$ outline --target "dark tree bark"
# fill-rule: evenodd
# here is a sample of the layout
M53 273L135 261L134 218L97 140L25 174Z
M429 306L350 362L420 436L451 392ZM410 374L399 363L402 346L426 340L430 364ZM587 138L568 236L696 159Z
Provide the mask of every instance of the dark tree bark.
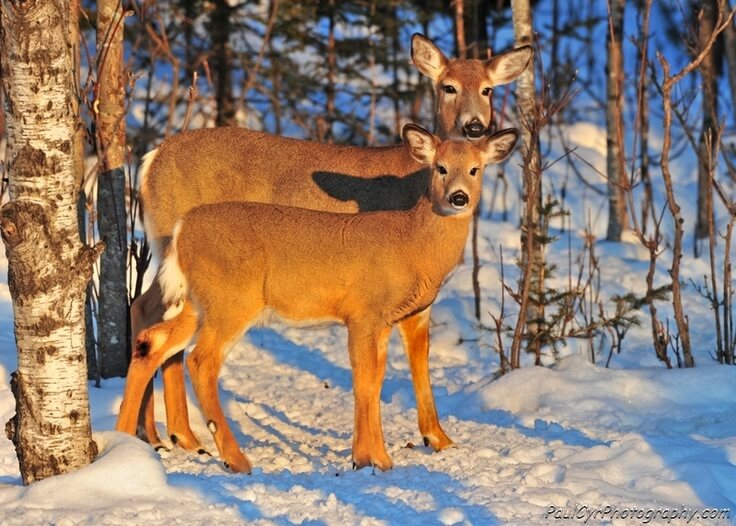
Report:
M489 40L487 20L489 6L489 2L480 0L464 0L463 20L463 24L465 35L466 50L467 58L483 59L488 56L489 46Z
M736 26L732 21L723 32L725 59L727 64L729 84L731 95L732 107L736 107ZM727 12L731 9L729 0L720 0L721 12ZM733 113L731 125L736 125L736 112Z
M486 23L488 4L479 0L455 0L456 34L456 43L460 57L478 59L487 58L489 50L487 27ZM474 292L474 312L477 320L481 321L481 287L479 279L480 269L480 258L478 246L479 220L483 203L479 203L474 212L471 239L473 264L472 277L472 284ZM493 122L492 114L489 119L489 124Z
M215 86L216 114L216 126L234 126L236 122L236 109L233 94L232 70L233 54L230 42L232 30L232 13L233 9L226 0L214 0L214 8L210 20L210 31L212 46L211 60L212 65L213 79Z
M80 0L71 0L70 33L70 38L74 68L73 75L73 92L71 98L72 112L76 117L75 129L73 139L73 168L75 180L80 191L78 197L78 216L80 239L83 244L87 244L87 238L86 231L88 223L87 206L87 198L82 188L85 172L84 160L86 135L84 124L81 119L80 107L81 99L80 81L81 73L81 37L79 29ZM89 379L99 380L99 370L97 366L96 345L95 335L93 330L94 316L92 304L94 295L93 285L90 283L87 287L85 306L85 325L88 329L86 333L85 342Z
M126 280L127 252L126 188L124 167L125 157L125 84L123 68L123 37L124 19L122 5L118 0L98 0L97 55L97 66L99 85L98 113L96 117L98 125L98 154L101 158L97 197L97 217L100 236L106 247L100 262L98 325L98 342L100 371L103 378L125 376L127 371L129 342L128 296Z
M74 80L73 53L69 30L71 7L69 1L30 2L3 0L0 6L0 77L10 104L6 104L8 174L10 202L0 209L0 230L8 258L8 283L13 303L15 335L18 353L18 369L12 376L11 387L16 399L16 414L5 426L6 435L14 442L23 480L25 484L87 465L96 456L96 446L91 437L85 349L84 298L93 263L99 252L80 244L76 208L79 181L74 172L73 139L77 118L72 102Z
M702 81L702 125L698 148L698 179L697 212L695 230L694 256L699 257L699 244L697 240L708 238L709 208L707 203L711 191L709 180L709 159L712 159L716 145L706 139L709 135L713 135L717 126L718 114L716 59L716 50L714 45L706 54L699 68ZM701 4L703 13L699 17L698 52L704 48L714 30L718 7L717 0L704 0Z
M334 139L333 134L333 125L335 120L336 112L335 106L336 100L336 84L337 66L335 29L336 23L336 12L334 0L329 0L327 7L328 27L327 56L327 76L325 90L325 114L323 123L318 132L319 137L322 142L332 143Z

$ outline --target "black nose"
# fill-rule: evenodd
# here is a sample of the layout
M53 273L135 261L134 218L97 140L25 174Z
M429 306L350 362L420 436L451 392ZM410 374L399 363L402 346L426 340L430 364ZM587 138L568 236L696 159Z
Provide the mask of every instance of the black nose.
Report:
M469 202L469 198L467 194L462 191L456 191L450 196L448 200L454 207L458 208L462 208L466 206Z
M466 137L473 138L479 138L484 135L486 131L486 127L477 119L473 119L463 127L463 132Z

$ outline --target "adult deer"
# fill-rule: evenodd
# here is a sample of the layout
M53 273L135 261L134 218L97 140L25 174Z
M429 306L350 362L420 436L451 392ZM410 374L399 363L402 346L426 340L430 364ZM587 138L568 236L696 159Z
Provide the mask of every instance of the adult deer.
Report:
M190 209L203 204L235 200L260 202L337 212L349 212L410 209L427 189L427 174L402 145L372 148L329 145L285 138L238 128L219 128L185 132L164 141L159 148L147 154L142 169L141 195L144 206L144 224L149 239L159 253L164 253L177 221ZM412 60L419 70L432 80L436 95L436 126L439 137L482 140L490 125L492 116L491 93L493 87L511 82L527 67L533 52L529 46L517 48L488 60L448 59L431 41L416 33L412 39ZM398 323L410 366L417 403L419 429L426 444L438 451L452 443L439 424L429 377L428 363L429 341L429 308L428 304L423 311L414 313ZM163 364L163 377L168 433L174 443L191 450L201 449L200 443L189 427L185 393L182 355L177 353ZM131 305L131 322L134 339L144 329L161 320L164 310L158 280ZM149 384L143 416L145 432L153 446L161 445L154 423L151 389Z
M158 278L166 304L171 306L160 323L140 333L136 342L116 429L134 434L145 389L156 369L198 334L195 348L187 358L192 384L222 460L235 472L250 472L251 466L235 440L220 406L217 384L219 372L231 343L259 319L265 310L293 321L333 320L346 324L355 402L355 412L352 459L356 468L372 465L386 471L393 464L385 448L380 415L380 397L390 332L394 324L425 310L433 302L445 277L458 263L467 239L469 223L480 196L484 165L500 162L510 154L519 136L514 128L475 141L451 140L443 141L420 127L408 123L402 130L409 154L424 168L429 184L412 209L401 211L379 211L355 215L251 202L226 202L204 205L189 211L177 224Z

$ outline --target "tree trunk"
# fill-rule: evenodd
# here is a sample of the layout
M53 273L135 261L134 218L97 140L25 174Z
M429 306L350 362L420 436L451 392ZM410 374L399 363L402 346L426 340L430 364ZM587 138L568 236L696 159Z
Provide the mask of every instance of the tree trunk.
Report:
M539 358L539 346L536 337L540 330L539 322L544 319L544 307L534 300L541 297L544 284L543 280L544 260L538 237L540 219L539 214L541 207L541 164L539 140L539 125L537 121L534 58L530 64L517 80L517 104L522 138L521 149L524 160L523 192L524 198L524 207L522 223L522 269L524 273L523 295L522 301L525 305L520 313L520 320L517 324L511 351L512 367L519 367L519 350L522 326L526 325L527 337L531 343L529 350L535 352ZM516 46L534 45L533 33L532 14L529 0L512 0L511 4Z
M731 99L733 107L736 107L736 24L732 21L723 32L725 58L727 63L729 84L731 93ZM721 0L721 12L726 13L731 9L729 0ZM736 112L732 114L733 120L731 125L736 125Z
M398 14L398 9L396 5L392 5L390 9L392 14L392 20L389 21L391 29L390 33L391 37L391 58L392 80L392 93L394 117L394 134L396 138L400 138L402 129L402 120L403 116L401 106L401 79L399 71L399 66L400 62L403 58L402 53L400 36L400 26ZM419 86L417 86L417 92L419 92Z
M623 231L627 225L626 194L626 172L624 163L623 138L623 60L622 47L625 0L610 0L609 27L607 42L607 106L606 111L607 133L607 166L609 201L609 214L607 234L607 241L620 241Z
M331 143L334 141L333 132L333 127L336 116L336 82L337 68L336 45L336 9L334 0L329 0L328 5L328 28L327 55L326 59L327 63L327 80L325 88L325 114L321 128L318 132L320 142Z
M226 0L215 0L210 22L210 30L212 45L211 61L213 65L213 78L215 86L216 112L216 126L234 126L236 122L236 112L234 99L232 91L232 51L230 45L230 38L232 30L231 18L232 8Z
M98 335L101 377L106 378L126 375L128 362L127 354L129 347L128 296L126 282L127 252L127 228L125 198L125 174L124 170L125 152L125 84L123 74L123 32L124 22L122 4L117 0L98 0L97 63L99 86L99 112L96 116L99 136L98 155L102 156L97 195L98 227L100 238L106 245L100 264L98 326Z
M489 39L487 23L489 3L481 0L464 0L463 21L463 26L465 35L466 51L467 58L480 59L487 59L489 50Z
M641 83L639 124L640 130L640 146L639 150L640 168L640 177L643 184L644 192L641 207L641 225L642 233L646 236L648 229L648 225L650 218L656 222L656 214L654 204L653 186L650 171L649 146L649 132L650 128L649 109L649 97L647 87L649 82L646 70L642 68L640 80ZM635 212L632 209L632 216Z
M178 3L183 15L183 19L181 23L183 28L184 44L185 80L190 83L197 68L197 50L194 43L195 37L195 21L201 9L198 0L179 0Z
M14 308L14 328L18 354L18 370L12 375L11 386L16 399L16 414L6 425L6 433L15 445L23 480L25 484L87 465L96 454L96 446L91 437L85 349L84 302L86 285L91 275L92 264L98 251L80 244L76 210L78 186L74 173L73 136L77 120L70 99L73 95L73 68L69 26L71 7L69 1L30 2L3 0L0 10L0 48L1 78L10 104L6 105L8 174L10 201L0 211L0 229L8 258L8 283Z
M464 24L465 20L464 11L464 0L453 0L452 3L454 7L454 20L457 54L458 58L463 59L467 58L467 46L465 38L465 29Z
M709 180L710 174L710 161L713 157L716 146L712 141L709 148L707 139L708 135L713 134L717 126L717 92L716 53L714 45L706 55L699 68L702 81L702 125L698 149L698 180L697 211L695 231L694 256L699 257L699 245L697 241L708 237L709 214L707 202L711 191ZM715 24L718 7L715 0L704 0L702 4L702 14L699 18L698 53L703 49L715 28Z
M85 173L85 146L86 136L84 124L81 119L80 104L81 91L80 87L81 65L81 37L79 27L79 18L81 6L80 0L70 0L71 7L70 26L70 41L72 46L73 72L73 92L70 100L72 105L72 112L76 119L72 149L74 178L77 182L77 188L82 188ZM94 293L94 286L90 283L87 287L85 303L85 327L89 328L86 332L85 342L88 372L88 379L99 380L99 371L97 367L96 342L93 329L94 318L92 304ZM87 243L86 229L88 224L87 205L86 195L80 189L77 204L78 222L80 239L83 244Z
M487 57L489 49L488 44L488 35L485 22L486 16L487 4L478 0L455 0L456 36L456 42L459 57L479 59ZM478 203L473 216L471 240L473 265L471 280L474 293L474 312L477 320L481 321L482 307L481 287L479 278L480 270L480 260L478 244L480 215L482 208L482 203ZM494 122L492 113L489 119L489 123Z

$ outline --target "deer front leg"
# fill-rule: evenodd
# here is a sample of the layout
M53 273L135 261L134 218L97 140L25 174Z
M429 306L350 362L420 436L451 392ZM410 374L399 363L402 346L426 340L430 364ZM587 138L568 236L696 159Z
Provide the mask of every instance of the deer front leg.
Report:
M218 388L218 378L224 355L225 348L241 331L230 331L210 325L205 322L200 330L200 334L195 348L186 359L193 387L203 413L207 421L207 426L212 434L220 456L226 467L237 473L251 473L251 465L248 459L241 451L223 413L219 399Z
M405 319L399 322L399 329L409 362L417 404L418 420L419 429L426 445L431 446L436 452L452 445L452 441L444 432L439 422L430 380L428 359L429 355L429 335L430 307L423 311Z
M352 454L354 468L358 469L368 466L375 466L382 470L389 470L394 464L386 451L382 429L380 406L380 395L385 369L390 326L368 327L356 324L349 327L348 343L353 376L353 385L355 404L355 417Z

